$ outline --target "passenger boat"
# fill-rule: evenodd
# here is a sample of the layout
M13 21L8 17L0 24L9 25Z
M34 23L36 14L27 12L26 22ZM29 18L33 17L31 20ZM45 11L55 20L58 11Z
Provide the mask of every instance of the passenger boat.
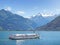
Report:
M10 39L15 40L19 40L30 39L38 39L39 37L39 35L37 34L12 34L14 35L10 35L9 38Z

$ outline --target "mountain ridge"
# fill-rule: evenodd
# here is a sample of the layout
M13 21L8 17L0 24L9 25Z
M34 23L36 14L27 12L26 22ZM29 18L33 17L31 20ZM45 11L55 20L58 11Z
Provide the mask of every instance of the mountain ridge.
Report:
M36 23L28 19L23 17L16 14L11 13L10 11L7 11L3 9L1 10L0 11L0 30L30 30L34 28L35 28L36 24Z
M48 23L54 19L55 18L57 17L55 16L51 17L53 16L49 17L43 17L42 14L37 14L37 15L30 18L30 19L36 23L37 25L37 27L44 25Z
M60 31L60 16L57 17L49 23L46 24L46 25L36 28L37 30L44 31L44 30L47 31Z

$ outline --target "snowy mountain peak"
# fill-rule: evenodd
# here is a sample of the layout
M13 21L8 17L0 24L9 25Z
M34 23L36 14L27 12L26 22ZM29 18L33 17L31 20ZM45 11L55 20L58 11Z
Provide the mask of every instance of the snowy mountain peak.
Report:
M38 13L38 14L31 16L31 18L42 17L43 17L41 13Z

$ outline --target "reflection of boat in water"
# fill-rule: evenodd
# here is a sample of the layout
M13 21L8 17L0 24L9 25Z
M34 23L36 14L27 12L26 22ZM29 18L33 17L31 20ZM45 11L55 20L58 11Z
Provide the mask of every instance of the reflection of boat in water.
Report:
M38 39L39 37L39 35L37 34L12 34L14 35L10 35L9 38L10 39L14 40L18 40L29 39Z

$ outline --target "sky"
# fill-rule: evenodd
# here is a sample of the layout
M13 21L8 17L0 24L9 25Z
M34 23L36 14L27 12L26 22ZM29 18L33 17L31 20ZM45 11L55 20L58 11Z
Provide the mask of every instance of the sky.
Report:
M0 9L3 9L8 10L12 12L20 15L24 17L30 17L28 16L38 15L36 14L41 13L43 15L47 15L45 16L50 15L48 16L52 15L51 16L54 14L59 14L60 12L60 0L0 0Z

